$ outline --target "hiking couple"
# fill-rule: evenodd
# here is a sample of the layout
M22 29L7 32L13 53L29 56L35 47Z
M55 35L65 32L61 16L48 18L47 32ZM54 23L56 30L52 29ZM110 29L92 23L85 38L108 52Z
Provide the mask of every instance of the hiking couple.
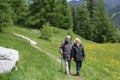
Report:
M81 42L79 38L77 38L74 40L74 44L72 44L71 40L71 36L69 35L67 35L64 42L61 44L60 48L60 52L63 56L64 62L65 60L65 64L66 74L70 75L68 74L70 74L71 60L72 62L74 60L76 64L76 68L77 74L76 72L75 76L80 76L80 71L82 64L83 59L85 59L85 55L83 45L82 47Z

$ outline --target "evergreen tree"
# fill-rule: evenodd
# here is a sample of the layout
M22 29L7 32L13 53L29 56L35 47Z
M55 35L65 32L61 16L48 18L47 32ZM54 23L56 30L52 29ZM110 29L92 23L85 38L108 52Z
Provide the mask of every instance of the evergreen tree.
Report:
M88 9L90 14L90 18L93 18L94 12L93 13L94 7L94 0L86 0L88 3Z
M113 41L111 42L115 41L115 31L114 33L115 30L113 24L112 25L111 21L106 12L104 2L103 0L100 0L96 3L98 4L97 7L97 14L96 12L98 19L96 19L95 27L94 31L95 29L94 33L95 31L94 35L96 35L96 37L94 37L94 41L102 43L104 42Z
M81 35L80 36L85 38L86 39L90 39L90 21L89 14L87 8L83 5L84 6L79 6L77 10L77 26L76 24L77 30L77 34Z
M70 11L70 7L69 9L68 4L66 0L61 0L62 2L62 11L63 19L63 23L62 27L65 29L67 29L71 28L71 30L73 26L72 21L72 17Z
M2 0L0 2L0 30L1 28L1 27L5 26L9 26L12 25L12 20L11 16L12 14L12 10L10 6L8 1Z
M72 19L68 5L66 0L32 0L32 3L30 5L30 12L29 16L30 16L28 20L28 24L33 25L31 26L41 27L42 25L47 23L48 22L53 26L59 27L60 28L67 29L72 28Z
M26 20L26 17L28 13L28 7L26 1L27 0L11 0L10 3L11 6L14 13L13 14L13 20L15 25L24 25Z
M87 5L85 4L81 5L79 5L78 8L76 8L73 6L71 6L71 11L73 19L73 25L74 23L73 28L73 32L80 35L80 36L85 38L86 39L91 39L90 36L91 36L90 33L91 32L90 27L90 21L89 12L87 8Z
M42 25L46 23L46 13L47 13L45 9L45 7L50 7L48 6L47 5L48 1L46 0L42 1L44 0L32 0L31 4L28 6L30 6L29 10L30 12L28 18L28 23L30 26L34 26L40 28L38 27L42 27Z
M85 38L86 39L93 40L93 41L101 43L106 42L114 42L116 41L115 30L115 29L110 19L107 14L106 10L105 9L104 1L102 0L85 0L84 4L79 6L78 7L76 13L77 11L77 16L76 16L74 8L72 6L72 13L74 26L73 29L74 33L76 33L80 35L80 36ZM87 1L87 6L86 4Z
M52 22L52 26L58 27L64 29L71 29L72 31L73 26L72 17L70 9L66 0L55 0L56 4L55 2L54 13L53 11L54 15L53 13L54 16L52 16L52 20L53 18Z
M73 32L76 33L77 33L77 26L76 28L77 22L77 10L75 6L73 5L70 6L72 16L73 22Z
M95 0L85 0L87 4L87 7L89 12L90 24L90 31L89 29L90 33L89 32L90 36L90 39L93 40L94 40L94 39L96 35L94 35L95 31L95 23L97 22L96 19L98 19L98 18L95 13L96 13L96 9Z

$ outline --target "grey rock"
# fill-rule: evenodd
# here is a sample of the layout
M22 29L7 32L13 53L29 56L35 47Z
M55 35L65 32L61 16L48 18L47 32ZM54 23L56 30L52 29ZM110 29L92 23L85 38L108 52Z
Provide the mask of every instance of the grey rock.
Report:
M0 73L7 73L12 71L14 67L15 69L16 65L16 64L19 60L19 52L17 50L6 48L0 46Z

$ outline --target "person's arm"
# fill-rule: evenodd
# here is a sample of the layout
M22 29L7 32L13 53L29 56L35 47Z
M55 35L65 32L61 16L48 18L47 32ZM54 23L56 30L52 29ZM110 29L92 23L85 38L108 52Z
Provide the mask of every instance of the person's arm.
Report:
M63 47L64 43L63 42L59 48L60 53L63 53Z
M74 47L72 45L71 54L71 59L73 62L74 58Z
M85 56L86 58L85 52L83 46L82 47L82 51L83 55L82 56L85 61Z

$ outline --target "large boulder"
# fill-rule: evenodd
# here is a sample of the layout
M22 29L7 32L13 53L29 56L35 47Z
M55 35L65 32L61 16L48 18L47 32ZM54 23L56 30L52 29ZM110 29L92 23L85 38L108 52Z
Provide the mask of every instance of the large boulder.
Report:
M0 46L0 73L7 73L12 71L12 69L16 67L16 63L17 63L19 59L19 55L18 51L14 50L15 49L11 49L5 48Z

